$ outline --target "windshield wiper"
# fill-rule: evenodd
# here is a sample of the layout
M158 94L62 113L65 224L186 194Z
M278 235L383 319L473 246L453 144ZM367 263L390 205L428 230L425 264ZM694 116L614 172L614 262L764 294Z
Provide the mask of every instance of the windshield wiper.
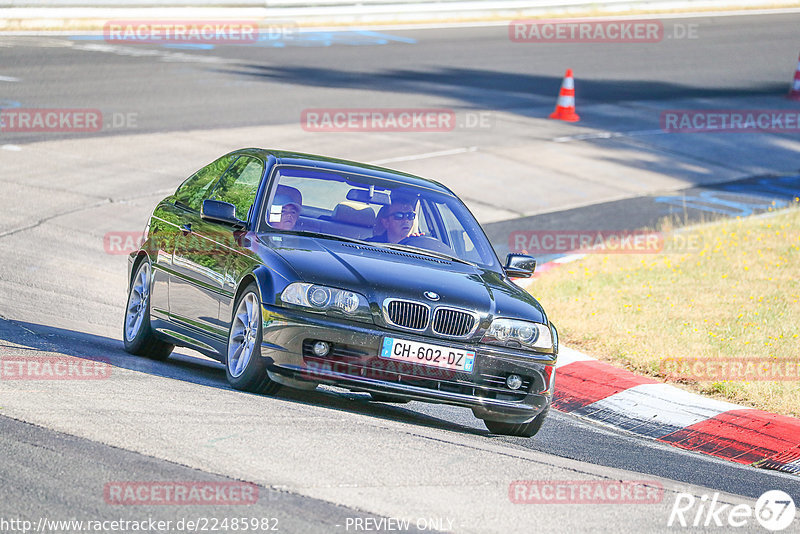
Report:
M376 243L367 242L365 241L347 237L329 234L323 234L314 232L299 230L289 230L278 233L271 233L273 232L259 234L259 237L290 235L295 235L330 239L345 242L368 246L374 245Z
M404 245L389 243L377 243L380 245L390 249L413 253L422 255L426 255L441 259L444 259L468 265L474 266L475 264L463 259L443 253L426 249Z

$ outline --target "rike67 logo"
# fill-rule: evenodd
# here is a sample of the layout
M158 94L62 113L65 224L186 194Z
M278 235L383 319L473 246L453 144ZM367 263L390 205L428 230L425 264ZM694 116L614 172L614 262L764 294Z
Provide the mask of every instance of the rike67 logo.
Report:
M757 501L754 508L747 504L732 505L719 502L719 493L714 493L710 500L707 494L698 498L688 493L677 493L667 524L668 526L695 527L742 527L751 525L753 517L765 529L775 532L787 529L795 519L796 511L795 503L790 495L780 490L771 490L762 494Z

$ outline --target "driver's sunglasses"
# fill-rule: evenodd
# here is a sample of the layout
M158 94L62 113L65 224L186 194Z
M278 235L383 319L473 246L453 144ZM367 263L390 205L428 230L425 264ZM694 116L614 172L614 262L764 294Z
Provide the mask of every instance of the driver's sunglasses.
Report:
M399 221L405 219L403 218L410 220L414 220L416 216L416 212L395 212L388 215L395 220Z

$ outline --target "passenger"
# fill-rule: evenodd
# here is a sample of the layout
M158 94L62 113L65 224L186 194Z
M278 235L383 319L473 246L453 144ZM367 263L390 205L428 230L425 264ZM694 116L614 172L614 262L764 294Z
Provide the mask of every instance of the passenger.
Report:
M302 196L299 190L293 187L282 185L278 185L276 193L271 206L269 219L270 225L277 229L286 230L293 230L298 221L299 215L302 209Z
M416 226L415 201L406 199L396 199L388 206L382 207L378 214L378 224L384 229L383 233L379 234L365 240L365 241L383 243L397 243L413 235L421 235L414 231Z

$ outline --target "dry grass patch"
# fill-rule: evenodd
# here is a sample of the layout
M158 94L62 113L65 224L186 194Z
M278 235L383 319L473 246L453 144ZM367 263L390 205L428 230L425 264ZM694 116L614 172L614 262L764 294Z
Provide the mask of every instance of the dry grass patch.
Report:
M787 359L800 364L800 209L792 208L766 218L755 217L716 222L691 229L702 245L693 251L669 250L656 254L590 255L548 273L533 283L531 291L542 303L558 327L562 342L636 372L668 381L676 381L697 392L782 414L800 416L800 378L780 381L690 380L667 376L664 360L670 358L697 358L709 363L733 360L771 362Z

